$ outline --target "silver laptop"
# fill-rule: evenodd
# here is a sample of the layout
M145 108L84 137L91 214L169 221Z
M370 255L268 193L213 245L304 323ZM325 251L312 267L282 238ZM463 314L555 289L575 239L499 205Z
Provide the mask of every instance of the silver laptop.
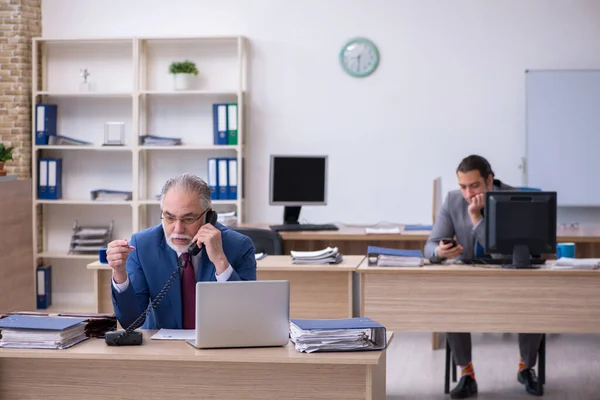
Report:
M283 346L289 342L289 316L290 300L289 281L285 280L275 281L263 281L201 282L196 283L196 322L195 339L187 342L197 348L221 348Z

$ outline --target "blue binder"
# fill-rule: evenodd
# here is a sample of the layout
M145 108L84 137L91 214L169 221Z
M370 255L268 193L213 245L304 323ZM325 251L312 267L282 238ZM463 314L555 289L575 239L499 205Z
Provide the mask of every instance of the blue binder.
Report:
M217 158L208 158L208 184L210 188L211 192L211 200L218 200L218 173Z
M230 200L236 200L237 198L238 173L237 166L237 158L228 158L228 179L227 183L228 187L228 194L227 198Z
M35 145L47 145L49 140L49 136L55 136L57 133L57 105L53 104L36 104L35 141Z
M217 176L218 181L217 188L217 200L227 200L228 198L229 187L228 182L229 173L228 172L229 164L227 158L217 158L217 171L218 169Z
M363 330L370 329L372 334L371 335L372 347L362 349L342 350L329 350L332 351L354 351L381 350L385 349L387 345L386 328L380 324L367 317L355 317L357 318L333 319L290 319L291 322L303 330L310 331L337 330L346 330L359 329Z
M227 119L228 117L227 104L213 104L213 123L214 145L228 145L228 124Z
M405 225L404 228L405 231L415 231L428 230L432 230L433 226L431 225Z
M367 252L367 256L370 257L381 255L393 256L408 257L423 257L423 254L421 250L412 250L398 249L386 248L374 246L368 246Z
M87 318L63 317L33 316L14 314L0 320L0 328L5 329L21 329L44 330L61 331L72 327L83 322L87 322Z
M40 199L57 200L62 198L62 158L42 158L39 160L38 173L38 198Z
M36 301L38 309L45 309L49 308L52 304L51 266L42 266L37 266L36 281L36 291L37 295L36 297L37 301Z

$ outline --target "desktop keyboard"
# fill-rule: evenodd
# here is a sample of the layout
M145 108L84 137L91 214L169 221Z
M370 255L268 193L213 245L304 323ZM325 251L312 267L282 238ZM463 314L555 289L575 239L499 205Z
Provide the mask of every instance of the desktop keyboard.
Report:
M339 228L332 224L286 224L282 225L270 225L271 230L279 232L282 231L311 231L334 230L339 230Z
M481 258L462 260L463 264L478 264L499 265L508 265L512 264L513 260L512 258L506 258ZM545 264L546 260L547 259L535 257L530 259L530 265L540 265Z

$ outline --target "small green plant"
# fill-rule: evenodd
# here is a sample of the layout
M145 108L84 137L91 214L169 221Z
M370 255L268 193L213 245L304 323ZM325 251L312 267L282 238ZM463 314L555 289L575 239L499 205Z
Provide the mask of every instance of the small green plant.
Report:
M177 74L184 73L198 75L198 70L194 62L188 60L180 62L172 62L169 68L169 72L172 74Z
M3 143L0 143L0 162L4 162L13 160L13 156L12 153L14 149L12 146L7 148Z

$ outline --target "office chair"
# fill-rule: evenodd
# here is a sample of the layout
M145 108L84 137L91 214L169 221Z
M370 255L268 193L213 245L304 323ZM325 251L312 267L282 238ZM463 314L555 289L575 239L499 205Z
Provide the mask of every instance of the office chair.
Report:
M450 371L452 368L452 382L457 382L457 366L452 355L449 343L446 337L445 372L444 393L449 395L450 387ZM545 372L546 350L546 335L543 333L538 352L538 385L545 385Z
M257 253L265 253L269 255L283 255L283 241L281 235L277 232L271 230L252 228L233 227L233 230L249 237L252 241L255 247Z

